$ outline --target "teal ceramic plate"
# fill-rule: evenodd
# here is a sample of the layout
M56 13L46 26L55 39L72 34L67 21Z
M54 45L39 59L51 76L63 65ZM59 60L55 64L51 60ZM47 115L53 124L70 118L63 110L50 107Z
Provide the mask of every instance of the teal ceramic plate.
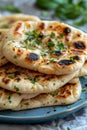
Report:
M80 100L77 100L79 101L71 105L65 106L61 106L49 107L41 108L30 110L21 111L17 112L9 111L0 111L0 122L15 123L37 123L51 121L55 119L63 118L68 116L79 110L85 106L87 105L87 89L83 89L84 91L82 93ZM87 84L87 79L85 78L81 78L81 82L83 87Z

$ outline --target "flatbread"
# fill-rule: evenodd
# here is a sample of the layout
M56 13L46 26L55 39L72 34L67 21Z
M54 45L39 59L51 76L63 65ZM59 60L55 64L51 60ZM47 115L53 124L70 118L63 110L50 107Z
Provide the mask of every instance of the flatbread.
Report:
M8 61L5 57L4 55L3 57L2 50L2 46L3 42L2 44L3 40L3 39L6 33L7 33L7 29L0 29L0 66L1 66L7 63Z
M40 19L38 17L30 15L20 14L15 14L11 15L5 16L0 17L0 66L1 66L7 63L9 61L3 56L2 49L3 42L2 42L4 37L8 30L13 24L14 23L19 20L24 21L30 20L31 21L39 21Z
M59 75L68 74L73 72L79 69L83 66L86 57L87 49L87 34L86 34L83 32L70 26L59 22L51 21L40 21L36 22L30 21L24 22L18 21L20 22L16 22L7 34L5 39L4 42L5 43L3 47L3 53L4 55L8 60L16 65L29 69L41 72L47 74L54 74Z
M54 91L60 87L61 87L71 80L74 77L79 73L77 72L73 72L72 74L66 75L56 76L58 75L48 75L44 74L34 71L29 70L16 66L15 65L11 63L7 63L7 64L1 67L0 68L0 86L3 88L7 89L11 91L22 93L42 93L46 92L45 93ZM16 89L17 87L17 91Z
M28 99L23 99L23 93L22 96L16 93L12 93L11 91L3 90L5 89L0 89L0 110L4 110L9 109L19 111L17 110L31 109L41 107L51 106L58 105L62 105L71 104L77 101L79 98L81 94L81 86L80 82L78 78L74 79L72 79L71 83L68 83L62 87L55 91L51 93L46 93L48 94L44 93L40 94L34 97L29 99L27 98ZM25 96L28 97L28 96L29 95Z
M86 60L82 68L81 69L79 76L86 76L87 74L87 60Z
M42 94L30 99L26 100L22 100L20 104L14 109L12 110L18 110L16 111L20 110L29 109L41 107L51 106L58 105L62 105L71 104L75 102L80 98L81 92L81 85L79 79L77 79L77 82L69 83L68 83L62 87L58 89L58 90L53 93L46 94Z
M19 105L19 103L23 100L24 100L28 99L33 98L39 94L40 93L32 94L23 94L17 93L10 91L9 91L5 89L0 88L0 108L9 109L11 109Z
M40 21L40 19L36 16L24 14L11 14L13 15L4 16L0 17L0 29L9 29L12 25L14 23L19 20L22 21L29 21L27 20L32 21Z

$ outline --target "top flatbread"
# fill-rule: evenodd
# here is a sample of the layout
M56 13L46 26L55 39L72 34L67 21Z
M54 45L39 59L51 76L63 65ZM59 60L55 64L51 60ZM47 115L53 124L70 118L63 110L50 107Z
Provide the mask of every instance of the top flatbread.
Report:
M9 61L3 56L2 49L2 45L3 43L2 42L4 37L8 30L12 25L14 23L19 20L24 21L30 20L31 21L39 21L39 18L35 16L30 15L18 14L14 14L12 15L4 16L0 17L0 66L1 66L7 63Z
M23 22L19 21L18 23L17 21L9 31L6 36L4 41L3 52L4 56L11 62L19 66L29 69L41 72L47 74L54 74L59 75L68 74L73 72L81 68L85 60L86 55L87 51L87 35L81 31L70 26L65 24L53 21L49 22L50 21L46 21L30 22L32 21Z

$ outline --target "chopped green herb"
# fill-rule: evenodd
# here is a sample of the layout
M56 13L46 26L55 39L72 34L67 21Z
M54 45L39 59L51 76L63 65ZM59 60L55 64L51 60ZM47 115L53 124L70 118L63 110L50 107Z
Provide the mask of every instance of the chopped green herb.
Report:
M27 102L25 103L23 104L27 106L30 104Z
M16 91L17 93L19 90L20 89L16 86L14 86L14 88Z
M20 96L23 94L19 93L17 94Z
M59 33L59 38L61 38L65 35L62 33L60 35Z
M56 46L55 47L55 51L62 51L65 47L64 48L64 43L62 42L58 42L60 43Z
M27 37L26 41L31 41L37 38L38 36L37 30L32 30L34 31L29 31L24 34L28 36Z
M50 58L49 62L54 62L56 60L54 58Z
M64 80L61 80L61 82L64 82Z
M56 99L54 103L57 103L58 101Z
M45 57L47 54L46 53L42 51L41 54L42 57Z
M55 83L52 84L55 85Z
M57 96L59 92L58 91L58 90L52 93L53 96Z
M39 81L39 78L38 77L34 77L33 79L29 77L28 79L34 84L38 81Z
M8 99L9 103L13 102L11 100L12 94L9 93L8 95Z
M52 31L50 37L53 38L55 38L55 33L53 32Z
M13 79L15 77L14 74L9 74L9 78Z
M48 47L54 47L55 46L55 42L51 40L52 41L48 42Z
M35 50L36 49L32 46L31 45L27 46L22 46L22 48L31 49L31 50Z
M15 56L12 58L16 59L17 57L17 55L13 55Z
M1 29L8 28L8 25L4 24L1 26L0 27Z
M73 61L74 60L74 56L71 56L70 59L71 60Z

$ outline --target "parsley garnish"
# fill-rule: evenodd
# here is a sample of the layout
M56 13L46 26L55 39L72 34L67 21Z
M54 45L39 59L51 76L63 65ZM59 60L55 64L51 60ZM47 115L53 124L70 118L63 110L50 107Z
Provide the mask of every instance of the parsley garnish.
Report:
M9 93L8 95L8 99L9 103L13 102L11 100L12 94Z
M55 50L58 51L62 51L65 47L64 48L64 43L62 41L60 42L59 43L56 47L55 45Z
M74 60L74 56L71 56L70 59L71 60L73 61Z
M27 106L30 104L27 102L25 103L23 104Z
M14 74L9 74L9 78L13 79L15 77Z
M52 31L50 37L53 38L55 38L55 33L53 32Z
M13 55L15 56L12 58L16 59L17 57L17 55Z
M14 86L14 88L16 91L17 93L19 90L20 89L16 86Z
M29 77L29 79L34 85L38 80L39 82L39 78L38 77L34 77L33 79Z
M62 33L60 35L59 33L59 38L61 38L65 35Z
M58 90L54 92L51 94L54 96L58 95Z
M0 27L1 29L8 28L8 25L4 24L1 26Z
M22 48L31 49L31 50L35 50L35 48L31 45L27 46L26 44L26 46L22 46Z
M55 42L51 40L52 41L48 42L48 47L54 47L55 46Z
M50 58L49 62L54 62L56 60L54 58Z
M41 36L43 35L41 34L40 34L36 31L38 30L32 30L34 31L29 31L24 34L28 37L24 40L25 47L24 45L23 48L34 50L34 47L38 47L38 46L42 41ZM29 41L29 45L28 43ZM23 42L22 43L23 45Z

